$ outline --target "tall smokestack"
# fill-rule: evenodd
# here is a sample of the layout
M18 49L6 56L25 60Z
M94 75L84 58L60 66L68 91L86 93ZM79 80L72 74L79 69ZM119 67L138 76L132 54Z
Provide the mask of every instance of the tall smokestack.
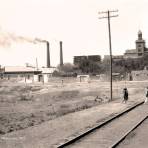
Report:
M38 71L38 61L36 57L36 67Z
M50 54L49 47L49 43L50 42L46 41L47 47L47 68L50 68Z
M62 45L62 41L60 41L60 66L64 65L63 64L63 54Z

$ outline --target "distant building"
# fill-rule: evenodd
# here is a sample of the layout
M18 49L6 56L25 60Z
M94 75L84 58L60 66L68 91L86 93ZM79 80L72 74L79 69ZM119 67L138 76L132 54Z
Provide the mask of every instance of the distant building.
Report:
M9 76L12 77L19 77L17 76L21 77L28 76L29 77L34 75L35 74L39 74L42 72L36 69L37 68L30 67L16 66L5 66L4 69L4 76L9 77Z
M124 52L124 56L125 60L127 58L138 58L137 54L136 49L129 49L131 50L126 50L125 54Z
M148 80L148 70L143 69L145 70L133 71L131 72L132 80L137 81L139 81Z
M136 47L136 49L130 49L126 50L124 54L124 58L139 58L143 57L143 56L148 54L148 48L146 48L145 43L145 41L142 37L142 33L139 29L138 35L138 39L135 41Z
M122 55L112 55L113 62L114 61L119 61L124 59L124 56ZM104 61L110 61L110 55L104 55Z
M87 59L88 57L88 60L95 62L100 62L101 60L101 56L99 55L88 55Z
M54 67L49 67L51 68L40 68L39 70L43 72L39 75L39 80L41 80L46 83L49 82L49 78L52 77L54 71L58 69Z
M94 62L101 62L101 56L99 55L90 55L86 56L74 56L74 62L73 60L74 65L79 65L82 61L87 60Z
M83 60L87 60L87 56L74 56L74 62L73 60L74 65L79 65Z
M6 67L1 67L0 70L0 77L3 78L11 79L14 78L18 78L20 80L25 80L26 83L28 81L33 82L46 82L44 83L48 82L49 78L51 77L53 73L56 69L55 67L45 68L38 68L38 69L34 67L17 66L4 66Z
M115 61L117 61L130 58L134 59L138 58L142 58L143 56L148 55L148 47L147 49L145 45L145 41L142 37L142 33L139 29L138 35L138 39L135 41L136 49L129 49L125 51L124 55L112 55L112 59ZM103 60L105 61L110 60L110 55L105 55Z

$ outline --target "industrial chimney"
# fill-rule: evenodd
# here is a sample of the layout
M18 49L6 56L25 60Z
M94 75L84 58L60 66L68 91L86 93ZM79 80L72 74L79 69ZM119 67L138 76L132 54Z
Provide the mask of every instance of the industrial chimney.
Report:
M49 43L50 42L46 41L47 45L47 68L50 68L50 54L49 47Z
M63 54L62 45L62 41L60 41L60 66L64 65L63 64Z

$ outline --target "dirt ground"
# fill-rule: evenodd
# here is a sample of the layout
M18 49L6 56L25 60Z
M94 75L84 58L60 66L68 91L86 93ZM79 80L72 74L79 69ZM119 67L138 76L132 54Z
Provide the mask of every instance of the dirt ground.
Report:
M46 84L38 83L24 83L18 82L14 80L1 80L0 83L0 134L3 134L22 129L32 126L40 124L46 121L54 119L58 117L72 112L76 112L82 110L104 103L108 102L110 94L109 95L110 82L99 82L101 81L91 79L87 82L83 81L82 83L75 79L68 78L63 79L63 84L60 79L56 78L55 79L51 79L50 83ZM126 86L129 91L129 97L137 98L142 97L144 98L144 89L147 85L147 82L127 82L121 81L123 82L113 82L113 100L120 99L122 98L122 89Z

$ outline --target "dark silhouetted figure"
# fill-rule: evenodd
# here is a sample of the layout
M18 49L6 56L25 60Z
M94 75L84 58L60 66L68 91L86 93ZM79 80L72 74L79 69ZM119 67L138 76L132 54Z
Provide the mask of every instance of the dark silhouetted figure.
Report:
M127 88L124 88L123 91L123 103L126 103L128 99L128 92Z
M146 87L145 90L145 98L144 103L146 104L148 101L148 87Z

